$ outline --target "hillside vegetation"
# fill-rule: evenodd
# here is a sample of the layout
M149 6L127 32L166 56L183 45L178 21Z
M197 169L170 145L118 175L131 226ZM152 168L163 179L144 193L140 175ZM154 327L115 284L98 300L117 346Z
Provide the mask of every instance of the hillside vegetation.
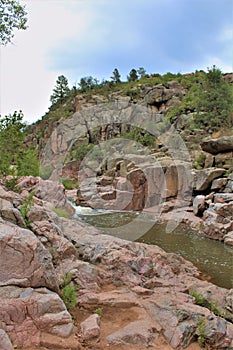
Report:
M182 90L181 98L167 108L160 112L165 119L175 126L178 131L185 130L187 136L189 132L197 135L196 143L201 135L207 136L217 132L222 134L231 133L233 125L233 93L232 74L224 74L214 66L206 72L200 71L186 75L169 73L164 75L154 74L148 75L142 67L137 71L132 69L126 82L121 82L119 72L115 69L110 81L104 81L100 83L97 79L90 77L81 78L79 87L69 88L67 79L63 76L58 77L57 83L51 96L51 105L48 112L41 119L32 125L26 126L22 121L23 116L20 111L0 119L0 151L5 157L1 157L0 170L0 176L6 176L10 174L15 176L32 174L36 176L39 172L39 160L46 142L56 126L70 116L80 108L77 101L90 101L96 103L104 103L126 97L131 104L142 104L146 93L152 89L159 86L169 88L171 82L177 82L180 90ZM129 128L126 137L134 139L149 147L153 147L153 136L134 128ZM77 150L72 151L81 153L83 157L90 148L89 144L82 147L76 142Z

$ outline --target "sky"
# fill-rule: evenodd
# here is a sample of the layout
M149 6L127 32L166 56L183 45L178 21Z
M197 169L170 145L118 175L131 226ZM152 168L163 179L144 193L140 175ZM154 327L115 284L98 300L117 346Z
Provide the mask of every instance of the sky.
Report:
M71 87L79 82L82 77L91 76L100 80L104 79L109 80L115 67L119 70L122 80L126 80L127 75L132 68L143 67L148 74L153 73L163 74L167 72L178 73L186 73L201 69L207 71L208 67L215 65L224 72L233 72L233 0L20 0L20 3L26 5L28 21L28 29L24 31L16 31L12 44L0 47L0 114L4 116L19 110L23 110L25 122L32 123L39 119L47 112L50 105L50 98L58 76L63 74L67 77Z

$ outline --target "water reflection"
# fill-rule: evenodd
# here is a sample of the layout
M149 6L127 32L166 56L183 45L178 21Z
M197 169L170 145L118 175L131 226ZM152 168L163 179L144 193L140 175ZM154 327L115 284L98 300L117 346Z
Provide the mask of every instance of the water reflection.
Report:
M188 232L180 227L171 233L166 233L166 225L160 224L155 224L151 229L149 224L149 231L136 241L157 245L166 251L179 254L194 264L203 273L211 276L211 282L225 288L233 288L233 252L232 248L224 245L223 243L198 236L192 232ZM129 240L134 240L135 231L147 232L147 229L143 230L148 225L148 221L145 215L133 212L117 211L95 210L88 208L76 207L76 219L83 221L100 229L103 233L112 235ZM130 230L127 230L127 224L130 224ZM140 236L139 234L136 238Z

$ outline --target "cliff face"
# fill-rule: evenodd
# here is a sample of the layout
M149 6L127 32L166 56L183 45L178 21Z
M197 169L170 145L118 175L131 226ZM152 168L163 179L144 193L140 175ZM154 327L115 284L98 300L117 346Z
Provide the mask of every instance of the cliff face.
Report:
M39 132L44 124L44 137L40 139L38 146L41 154L41 176L55 180L63 178L80 183L75 198L76 204L87 205L95 208L154 211L158 214L165 211L174 212L183 206L185 215L177 221L184 221L195 226L203 224L202 234L215 239L230 241L232 229L232 218L226 215L222 223L214 208L217 201L222 201L222 205L228 204L225 193L232 194L233 148L233 130L225 130L225 136L219 132L212 135L202 129L195 129L192 124L194 110L187 105L184 112L176 117L172 125L168 120L167 115L187 94L189 90L176 81L171 81L163 85L138 84L131 89L128 97L121 91L111 92L107 95L93 94L79 94L71 102L74 113L67 118L49 118L49 115L33 127ZM232 73L222 76L230 85L232 82ZM71 110L71 106L65 104L62 111ZM190 219L190 211L200 219ZM203 196L201 204L199 196Z

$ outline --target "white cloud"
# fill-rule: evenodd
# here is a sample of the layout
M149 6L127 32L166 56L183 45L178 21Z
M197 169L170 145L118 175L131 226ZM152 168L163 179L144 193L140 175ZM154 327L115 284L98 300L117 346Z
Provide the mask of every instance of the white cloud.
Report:
M0 104L0 113L3 115L8 114L20 109L23 111L26 120L30 122L34 121L43 115L46 111L49 105L49 99L57 77L61 72L49 70L49 50L63 41L82 33L87 30L88 25L91 21L91 13L80 6L80 11L77 13L72 12L72 7L68 6L64 7L64 3L60 1L30 1L26 1L28 16L28 30L17 32L13 41L13 45L9 45L1 48L0 64L1 74L1 78L0 93L1 97Z

